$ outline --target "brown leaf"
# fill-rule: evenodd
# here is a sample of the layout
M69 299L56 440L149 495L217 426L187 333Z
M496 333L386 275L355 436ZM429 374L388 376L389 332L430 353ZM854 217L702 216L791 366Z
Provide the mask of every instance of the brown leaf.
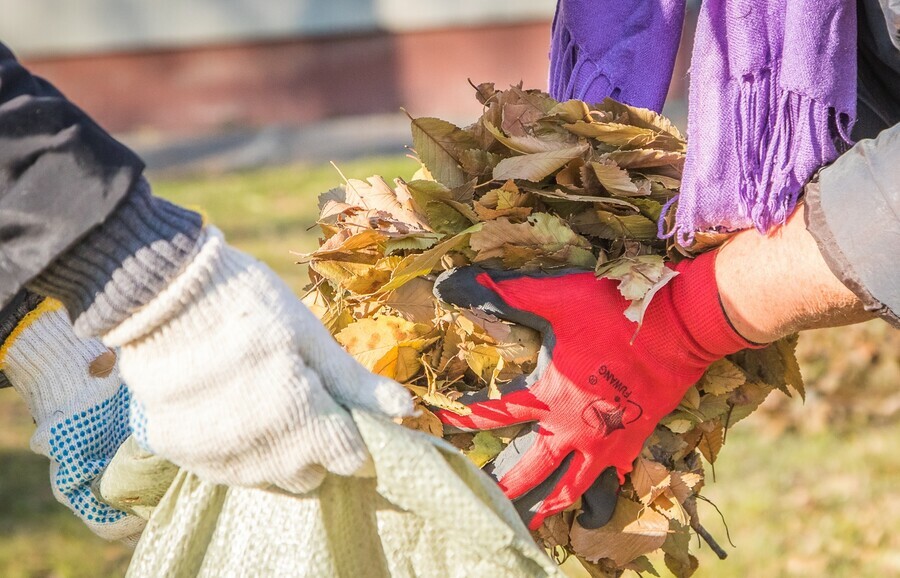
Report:
M747 381L747 377L739 367L727 359L722 358L710 365L697 384L698 388L707 393L714 395L721 395L729 393Z
M562 150L572 147L574 143L570 141L566 141L543 139L528 135L516 136L508 136L504 134L490 122L485 121L485 128L501 143L512 151L524 154L530 154Z
M775 349L781 357L784 369L784 381L786 385L792 387L805 401L805 390L804 383L799 364L796 355L796 348L799 337L797 333L774 342Z
M486 104L489 100L493 99L498 92L495 88L495 84L491 82L484 82L486 83L481 83L474 87L476 91L476 96L478 100L482 105Z
M400 316L415 323L432 324L435 316L435 299L433 293L434 282L419 278L415 278L391 292L386 297L384 303L395 311Z
M608 160L604 162L599 162L595 161L590 163L595 175L600 183L610 194L627 196L641 193L627 172L612 161Z
M631 481L637 495L640 500L645 506L650 504L670 486L671 482L671 478L669 470L662 464L649 460L643 457L638 457L634 464L634 468L631 474Z
M646 240L655 240L657 236L657 224L641 214L625 215L618 215L611 212L599 209L595 209L581 212L569 220L573 228L583 234L609 240L623 239L628 238Z
M566 512L562 512L544 519L541 526L534 532L545 548L550 548L563 547L569 545L569 531L571 522L566 519L572 516Z
M697 446L704 458L711 464L715 462L720 451L724 443L724 427L720 422L710 431L701 431L700 438Z
M480 230L482 224L476 224L465 231L420 254L412 255L405 258L393 273L390 281L382 287L382 291L388 291L396 289L413 279L429 273L437 266L443 256L449 252L462 246L468 241L469 235Z
M350 178L345 186L347 201L363 208L378 211L383 211L398 221L408 224L413 229L428 230L427 224L412 210L410 199L406 198L402 189L394 190L382 177L374 176L364 181Z
M416 415L403 418L402 425L411 429L421 431L437 437L443 437L443 424L437 416L420 403L416 403L415 411Z
M646 573L657 577L660 575L653 566L650 560L645 555L637 558L625 566L625 569L635 572L639 575Z
M436 180L449 187L456 187L465 183L467 179L462 167L462 156L467 150L476 148L477 144L471 134L448 122L435 118L417 118L411 120L413 145L419 157Z
M574 134L583 137L591 138L609 145L619 147L646 147L655 141L660 134L656 131L624 124L600 122L578 122L564 125L564 127Z
M613 517L605 526L594 530L588 530L575 523L571 532L571 543L576 553L590 561L594 562L608 557L621 567L642 555L649 553L661 547L665 541L668 533L669 523L665 517L649 508L645 509L639 503L619 497Z
M586 144L562 149L518 156L503 159L493 168L493 180L519 179L536 182L542 180L574 159L582 155L589 148Z
M523 264L545 256L549 261L581 267L592 267L595 262L589 242L575 232L560 218L546 213L531 214L525 223L513 223L505 218L484 222L480 231L473 234L470 240L470 247L477 252L473 262L481 262L494 258L508 257L512 255L522 255L522 250L526 252Z
M671 476L671 480L670 489L672 494L677 501L682 504L691 496L695 493L695 489L701 484L703 478L699 473L693 472L672 471Z
M546 115L544 112L536 108L531 103L509 103L502 107L502 123L501 127L504 132L514 137L525 137L527 128Z
M664 561L666 566L675 578L689 578L695 573L699 566L699 562L695 556L688 554L688 559L686 563L674 557L667 553L664 557Z
M89 365L89 373L91 377L98 378L105 378L112 374L117 362L117 355L113 350L108 349L91 361Z
M683 169L685 155L682 153L651 149L637 149L639 150L615 151L602 155L601 158L610 160L615 162L618 166L629 169L655 167L670 166L680 171Z
M607 111L613 114L615 118L632 125L653 130L657 130L667 134L683 144L684 139L682 135L675 125L666 117L652 110L644 108L631 106L617 101L611 98L606 98L601 105L597 108L602 111Z

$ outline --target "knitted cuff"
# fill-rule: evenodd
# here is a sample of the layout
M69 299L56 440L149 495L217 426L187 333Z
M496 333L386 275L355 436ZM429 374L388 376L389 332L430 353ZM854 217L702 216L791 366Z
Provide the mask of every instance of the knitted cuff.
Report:
M68 310L77 334L81 336L96 336L107 332L154 298L178 274L194 255L202 226L201 216L152 195L148 181L141 179L107 220L57 259L39 276L27 285L33 291L59 299Z
M43 296L31 292L23 289L12 300L9 304L0 311L0 346L2 346L13 331L27 314L32 311L44 300ZM12 386L5 375L0 369L0 389Z
M688 335L697 346L697 353L711 362L724 356L744 349L766 347L747 340L736 331L727 317L721 304L715 273L715 265L716 251L711 251L691 260L684 260L674 268L680 273L670 282L672 303Z

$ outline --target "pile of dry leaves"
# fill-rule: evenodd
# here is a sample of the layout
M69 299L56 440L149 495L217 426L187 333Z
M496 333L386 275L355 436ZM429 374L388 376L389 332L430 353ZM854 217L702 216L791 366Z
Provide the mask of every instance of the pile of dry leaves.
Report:
M534 369L540 337L530 329L439 303L432 294L434 279L442 270L471 263L490 268L544 270L562 267L583 267L619 281L620 292L633 303L625 314L639 323L653 291L668 280L664 260L677 260L720 244L724 235L700 234L691 249L678 248L657 239L657 221L679 189L685 151L684 137L667 119L653 112L608 100L596 106L577 101L557 102L542 92L514 87L498 92L491 83L475 87L484 112L470 127L460 128L437 118L412 118L413 147L422 167L410 182L371 177L365 181L352 180L320 196L321 247L303 259L309 263L312 288L304 301L318 312L339 342L367 368L400 381L416 394L421 416L405 421L408 426L442 437L442 423L426 408L436 406L465 414L466 408L457 401L461 393L487 388L491 395L499 395L498 384ZM577 556L594 576L613 576L625 569L655 573L645 555L662 548L667 566L677 576L690 576L698 565L689 548L692 530L714 545L698 519L697 506L704 484L704 461L713 464L725 441L727 429L754 411L773 389L803 391L791 339L760 350L742 352L714 364L687 394L679 407L660 424L646 445L622 491L613 520L599 530L585 530L573 521L575 510L551 517L535 535L557 557ZM490 462L518 432L516 427L498 431L445 436L480 466Z

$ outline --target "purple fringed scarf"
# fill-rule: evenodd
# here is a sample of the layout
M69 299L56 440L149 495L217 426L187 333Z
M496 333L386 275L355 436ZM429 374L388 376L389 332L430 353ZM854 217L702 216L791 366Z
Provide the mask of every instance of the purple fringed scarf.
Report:
M845 0L704 0L701 6L692 58L689 102L688 149L674 231L680 243L689 245L696 231L729 231L754 227L763 232L786 219L794 209L803 185L818 168L834 160L850 143L849 133L855 118L856 90L856 4ZM683 20L684 0L559 0L552 31L550 90L556 99L577 98L597 103L608 95L632 105L660 110L670 81Z

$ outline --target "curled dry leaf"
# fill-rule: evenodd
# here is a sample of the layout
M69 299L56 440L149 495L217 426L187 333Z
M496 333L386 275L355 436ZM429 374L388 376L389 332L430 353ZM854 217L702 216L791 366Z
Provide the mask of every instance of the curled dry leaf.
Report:
M571 543L576 553L587 560L593 562L608 558L621 567L642 555L652 552L662 546L666 539L669 528L669 521L655 510L643 507L639 504L626 499L619 499L612 519L604 526L594 530L588 530L575 523L571 532Z

